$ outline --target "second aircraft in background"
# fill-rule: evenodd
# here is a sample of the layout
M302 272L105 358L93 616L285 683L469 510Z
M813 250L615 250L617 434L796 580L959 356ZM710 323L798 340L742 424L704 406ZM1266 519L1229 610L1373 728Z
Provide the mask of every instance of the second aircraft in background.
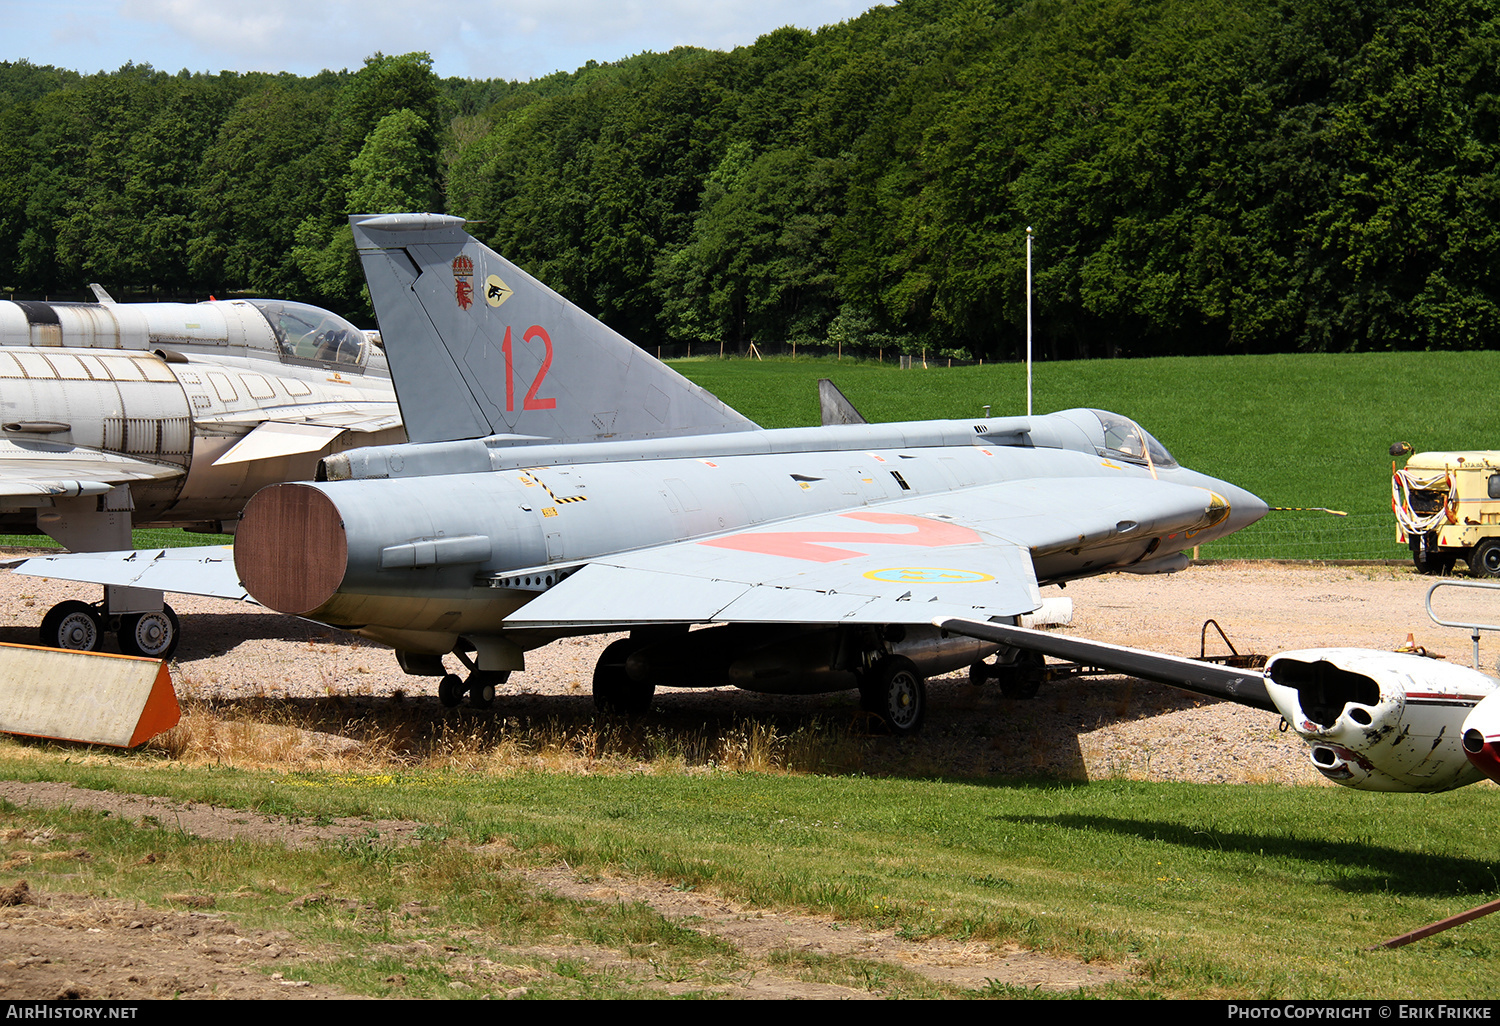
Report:
M312 478L320 458L344 448L405 440L384 355L365 333L334 313L304 304L267 300L117 304L95 286L100 303L0 302L0 533L45 533L70 550L92 552L130 549L132 527L172 526L208 532L232 531L245 501L265 484ZM47 613L40 629L44 646L95 649L108 629L117 632L122 652L168 657L178 641L178 622L159 589L134 587L132 564L120 560L99 604L65 601Z

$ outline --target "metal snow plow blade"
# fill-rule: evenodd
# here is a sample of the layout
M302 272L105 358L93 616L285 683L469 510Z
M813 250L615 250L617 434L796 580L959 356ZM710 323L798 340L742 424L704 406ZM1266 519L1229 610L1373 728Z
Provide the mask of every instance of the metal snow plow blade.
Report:
M0 643L0 732L133 749L177 724L181 714L166 662L137 657Z

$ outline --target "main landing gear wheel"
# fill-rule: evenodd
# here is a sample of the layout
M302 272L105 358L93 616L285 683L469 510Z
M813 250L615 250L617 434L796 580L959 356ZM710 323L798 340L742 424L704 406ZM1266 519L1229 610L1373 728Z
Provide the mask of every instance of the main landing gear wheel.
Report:
M1472 573L1479 577L1500 577L1500 539L1488 538L1476 544L1468 561Z
M45 647L87 651L93 651L97 649L104 630L103 618L97 608L81 601L69 600L56 605L45 615L40 628L41 644Z
M606 648L596 665L593 681L593 697L596 709L603 713L617 715L640 715L649 711L654 692L654 684L637 682L630 678L625 667L626 658L640 645L631 639L620 639Z
M879 660L867 673L865 682L860 685L861 704L864 709L880 717L892 733L901 736L911 736L919 731L925 718L925 680L910 659L900 656L888 656Z
M997 665L991 672L991 676L998 680L1002 697L1013 700L1028 700L1036 697L1044 678L1045 657L1040 653L1028 650L1020 650L1014 663Z
M164 604L160 611L126 615L122 619L117 635L119 647L123 654L166 660L175 652L180 638L180 626L177 616L170 606Z

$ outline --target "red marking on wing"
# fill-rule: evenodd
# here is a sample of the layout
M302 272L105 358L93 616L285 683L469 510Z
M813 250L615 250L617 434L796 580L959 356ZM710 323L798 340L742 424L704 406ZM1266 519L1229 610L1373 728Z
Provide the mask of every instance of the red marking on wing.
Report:
M705 540L701 544L748 552L826 563L870 554L867 545L900 545L926 547L940 547L974 543L981 540L980 534L969 528L941 521L911 515L868 512L851 512L840 516L872 523L915 528L911 531L886 533L870 532L752 532ZM838 548L835 544L858 545L858 549Z

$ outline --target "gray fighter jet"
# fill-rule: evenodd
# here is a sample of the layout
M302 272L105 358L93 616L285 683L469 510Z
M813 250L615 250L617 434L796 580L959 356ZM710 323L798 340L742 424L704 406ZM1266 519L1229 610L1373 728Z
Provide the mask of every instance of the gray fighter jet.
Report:
M0 532L45 533L75 552L128 549L133 526L176 526L205 531L233 530L244 501L269 482L312 478L320 457L340 448L405 440L384 356L363 331L325 309L272 300L118 304L95 285L99 303L0 302ZM42 622L43 645L93 650L106 629L114 629L125 653L169 657L178 642L178 620L158 589L134 587L119 577L105 579L105 600L96 605L70 600L51 609Z
M1039 585L1113 571L1172 572L1188 565L1184 550L1241 529L1266 513L1265 503L1234 485L1182 468L1157 440L1128 417L1086 408L1040 416L880 424L850 423L803 429L762 430L469 236L458 217L401 213L350 218L384 337L410 443L327 456L315 482L275 484L254 495L243 513L233 549L239 580L256 601L391 645L407 673L439 677L442 702L487 705L508 673L524 669L526 651L573 634L629 632L605 650L594 672L594 700L602 711L645 711L656 687L734 686L769 693L818 693L858 688L864 705L900 734L918 730L924 718L926 677L1020 650L934 627L934 617L1015 618L1039 608ZM450 653L470 669L464 680L443 665Z

